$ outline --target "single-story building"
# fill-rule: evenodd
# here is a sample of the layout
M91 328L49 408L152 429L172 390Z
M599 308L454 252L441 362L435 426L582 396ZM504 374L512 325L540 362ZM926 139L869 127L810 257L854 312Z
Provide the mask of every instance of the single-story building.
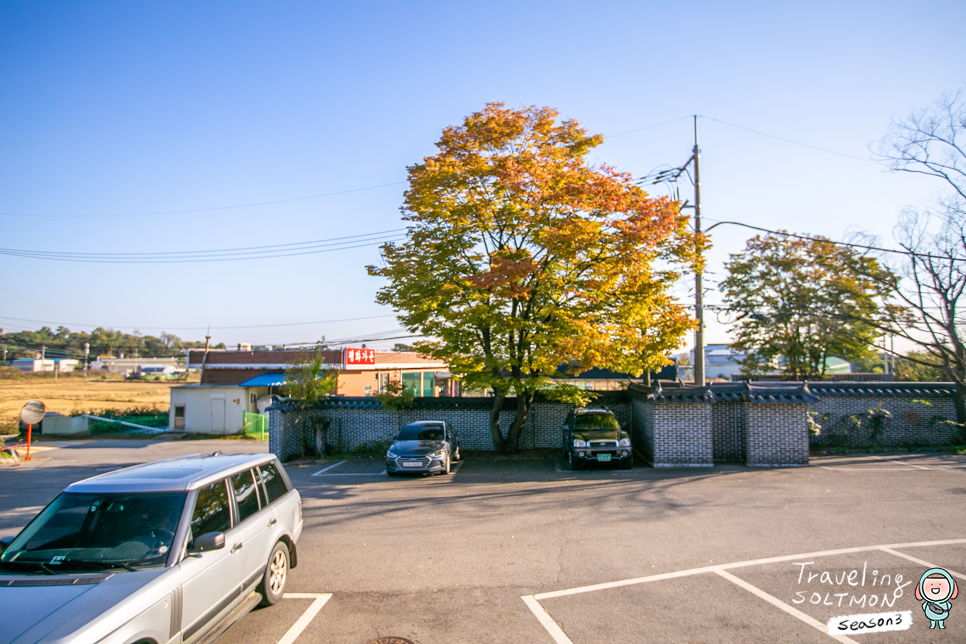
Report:
M74 371L79 364L79 360L73 359L50 359L31 358L27 359L16 359L11 361L11 366L25 372L58 372L62 373Z
M131 357L102 355L88 365L94 370L103 370L110 374L128 375L148 366L169 366L177 370L179 357Z
M240 433L252 419L250 414L260 414L259 403L277 391L284 382L284 371L288 365L308 363L316 354L310 350L269 350L259 351L191 350L188 355L186 367L201 370L201 383L172 387L170 395L169 428L174 431L220 434ZM378 351L362 347L322 351L325 366L338 372L335 396L373 396L384 391L390 382L399 382L419 396L460 396L459 384L453 381L444 362L413 352Z

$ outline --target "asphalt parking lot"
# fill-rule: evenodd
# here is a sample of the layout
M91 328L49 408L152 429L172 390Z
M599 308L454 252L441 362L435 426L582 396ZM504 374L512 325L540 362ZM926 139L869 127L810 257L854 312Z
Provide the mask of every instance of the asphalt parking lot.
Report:
M841 616L897 612L908 630L838 636L838 641L966 642L966 594L955 600L945 630L931 630L913 593L926 568L939 565L966 583L966 457L942 454L903 454L813 459L811 467L763 470L728 464L706 469L655 469L568 471L557 458L505 458L469 456L448 476L387 478L378 460L333 461L289 467L290 475L303 496L306 525L286 599L277 606L252 612L219 641L232 642L365 644L378 637L398 636L420 643L522 642L526 643L721 642L828 641L827 622ZM128 441L118 444L65 445L39 454L34 464L0 468L0 535L11 534L67 484L107 468L197 451L261 451L265 444L218 441L161 443Z

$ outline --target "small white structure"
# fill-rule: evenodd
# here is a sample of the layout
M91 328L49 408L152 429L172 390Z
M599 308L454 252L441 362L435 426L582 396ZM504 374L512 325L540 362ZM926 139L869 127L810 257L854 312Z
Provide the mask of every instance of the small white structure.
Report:
M49 411L43 420L42 427L42 432L44 435L67 434L84 434L89 433L89 423L88 418L81 416L64 416Z
M11 361L11 366L25 372L53 372L55 367L55 361L50 359L16 359Z
M245 414L259 413L257 402L261 398L269 394L269 387L245 387L234 385L200 384L194 383L170 388L169 431L223 435L241 433L245 425Z
M31 358L29 359L16 359L11 361L11 366L25 372L52 372L56 371L62 373L72 372L79 366L79 360L73 359L49 359Z
M148 366L170 366L175 369L178 367L178 357L159 358L131 357L120 357L106 356L102 355L90 364L90 368L94 370L103 370L110 374L116 374L127 375L144 368Z
M67 373L74 371L78 368L80 361L75 359L54 359L56 372Z

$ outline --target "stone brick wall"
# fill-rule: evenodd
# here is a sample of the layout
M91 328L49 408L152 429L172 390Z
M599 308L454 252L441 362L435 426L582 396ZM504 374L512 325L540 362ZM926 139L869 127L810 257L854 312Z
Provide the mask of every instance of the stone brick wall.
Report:
M641 453L648 462L653 462L654 454L654 404L642 397L633 397L631 402L633 416L632 429L632 442L635 452Z
M652 463L654 467L700 467L713 465L712 416L712 405L708 403L668 403L664 404L654 404L653 445Z
M348 451L359 445L390 440L403 425L419 420L446 420L452 423L459 435L461 449L476 450L492 450L493 446L489 425L492 398L417 398L413 409L398 411L386 410L373 398L338 398L328 405L319 407L314 413L331 420L327 443L339 451ZM521 449L550 448L559 449L562 444L562 428L564 420L572 405L541 400L532 403L529 416L521 433L520 444ZM297 411L269 410L269 449L284 461L301 453ZM619 395L602 396L599 403L612 411L622 426L629 431L633 422L628 398L621 391ZM500 416L501 428L505 435L516 416L516 401L511 398L506 400Z
M808 465L809 449L808 428L806 418L807 404L754 404L744 403L746 465L752 466L773 467L801 465Z
M900 447L913 446L934 446L956 444L959 440L956 428L940 421L948 419L955 420L955 410L952 398L870 397L837 396L824 394L819 401L808 406L813 418L822 428L820 434L811 438L812 445L821 446L846 446L855 447L872 445ZM867 411L878 407L890 412L891 417L883 420L882 429L876 437L871 436L874 427L868 418ZM848 418L854 415L860 416L861 428L855 428Z
M866 411L878 406L891 412L874 444L889 446L945 445L959 442L956 429L939 421L956 418L951 396L940 386L921 386L914 393L907 382L880 385L902 395L875 396L853 385L826 387L816 403L756 402L754 397L741 399L738 391L716 390L714 401L656 398L645 389L632 387L628 392L608 392L595 402L610 409L632 437L633 448L655 466L709 466L715 461L735 461L757 466L803 465L808 463L809 436L806 412L811 411L823 430L811 443L862 446L873 442ZM435 419L451 421L459 433L463 450L492 450L489 421L492 398L417 398L413 409L399 412L384 410L374 398L335 398L316 411L331 421L328 444L345 452L363 444L389 440L402 425L417 420ZM520 446L524 449L561 448L562 422L572 406L537 398L522 432ZM270 410L270 450L284 460L302 452L295 411ZM500 419L505 434L517 413L515 399L507 399ZM852 430L847 417L858 414L864 419L860 429Z
M718 461L744 462L746 458L745 449L745 432L743 403L737 402L716 401L712 406L713 460Z

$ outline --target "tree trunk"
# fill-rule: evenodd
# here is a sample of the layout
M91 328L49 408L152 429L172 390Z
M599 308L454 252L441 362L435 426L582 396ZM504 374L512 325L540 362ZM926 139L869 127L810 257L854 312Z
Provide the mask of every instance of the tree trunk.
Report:
M499 454L504 453L505 442L503 438L500 422L500 415L506 395L504 391L494 389L494 400L490 415L490 427L491 435L495 451Z
M957 381L954 394L954 401L956 416L956 420L961 440L966 445L966 387Z
M314 444L318 457L323 458L326 456L326 452L328 431L331 423L331 419L314 417L311 425L314 431Z
M515 453L519 451L519 442L522 431L529 414L533 397L532 392L523 392L517 395L517 412L513 422L508 432L506 443L507 453Z

